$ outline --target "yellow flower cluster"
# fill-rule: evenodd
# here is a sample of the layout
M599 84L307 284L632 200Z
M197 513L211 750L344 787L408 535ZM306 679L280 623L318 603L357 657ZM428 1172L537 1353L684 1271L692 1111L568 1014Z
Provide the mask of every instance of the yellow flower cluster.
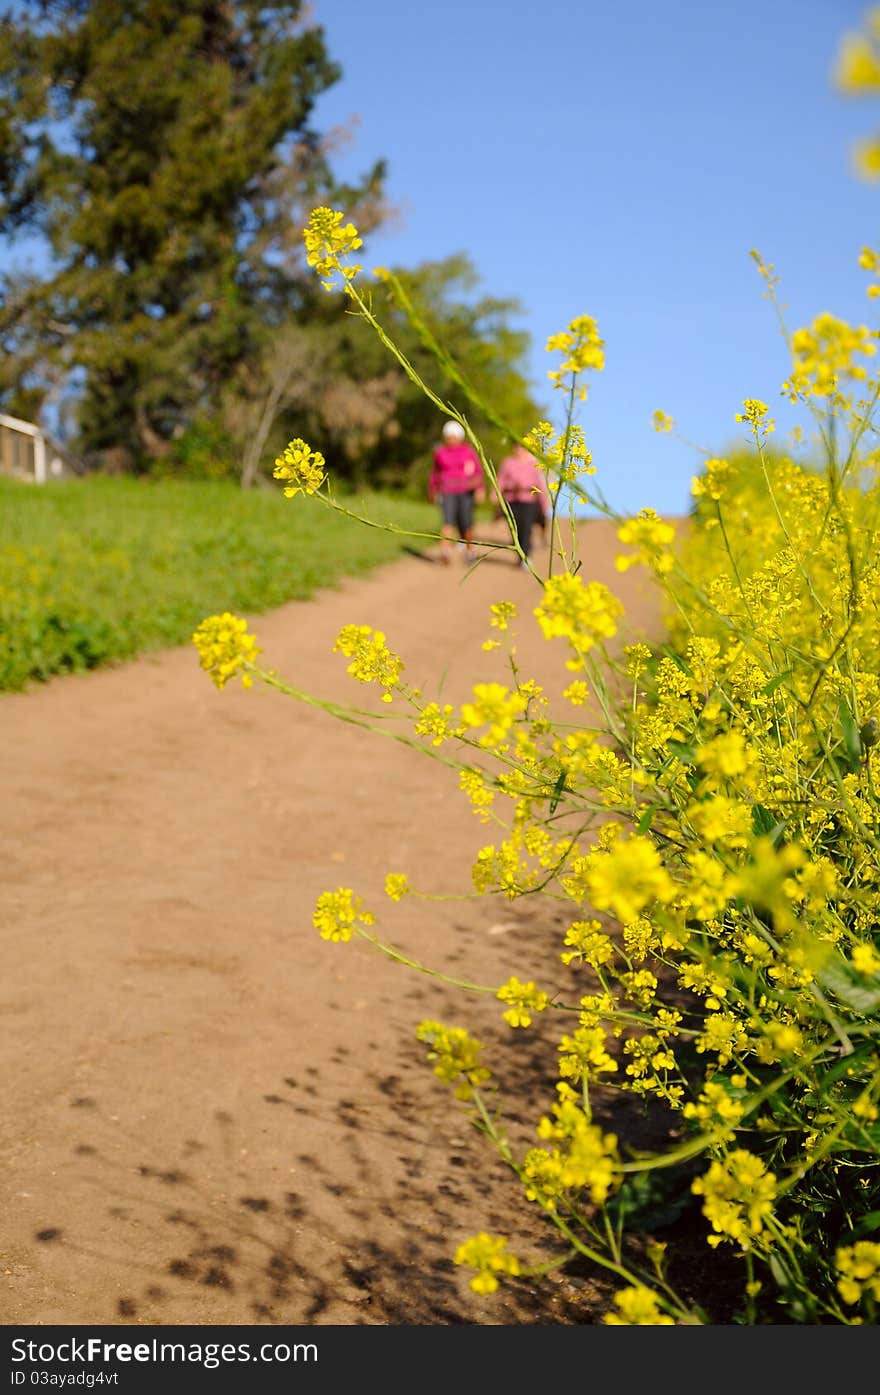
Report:
M342 261L362 246L362 241L355 226L351 222L343 223L344 213L321 206L312 210L303 237L307 253L307 262L322 278L322 283L327 291L334 288L333 276L337 273L347 282L354 278L361 268L359 264L352 264Z
M617 1291L613 1297L618 1309L605 1315L602 1322L607 1325L675 1325L674 1319L661 1310L657 1294L644 1286L638 1285Z
M455 1084L455 1096L463 1101L470 1100L474 1091L491 1080L491 1073L480 1061L483 1043L472 1037L464 1029L445 1026L437 1021L425 1020L417 1027L417 1039L428 1045L428 1060L436 1062L433 1068L435 1075L445 1083Z
M303 439L296 438L289 442L282 453L276 458L273 473L274 477L286 481L283 492L286 497L294 497L297 493L312 494L318 490L326 478L324 469L325 459L321 453L312 449Z
M461 726L453 719L454 707L450 704L440 705L434 702L428 702L422 710L415 724L415 730L417 734L431 737L431 745L437 746L461 733Z
M757 399L745 399L743 403L743 411L735 415L735 421L748 423L757 440L763 435L772 432L775 428L775 423L768 416L769 409L768 405Z
M880 1243L862 1240L851 1245L837 1247L835 1262L839 1275L838 1288L842 1298L848 1304L857 1304L865 1293L876 1302L880 1302Z
M542 601L533 611L546 638L562 637L566 639L579 656L591 650L599 641L613 637L617 632L617 622L623 611L622 604L604 584L596 581L585 582L578 576L565 571L558 576L549 578L545 584Z
M499 988L496 995L499 1000L510 1005L503 1015L504 1020L513 1028L528 1028L532 1023L532 1014L544 1011L550 1003L549 996L542 990L538 989L534 982L521 983L517 977L513 976Z
M313 916L313 924L323 938L335 942L348 942L360 927L370 927L376 922L372 913L364 909L362 899L349 888L340 887L335 891L323 892L318 898Z
M400 900L412 891L407 874L398 873L388 873L385 880L385 890L387 897L396 902Z
M255 636L249 633L246 620L229 612L204 618L193 634L192 641L198 651L200 667L207 673L217 688L222 689L230 679L240 675L243 688L252 686L251 668L261 650L257 645Z
M385 690L382 695L382 702L392 702L391 690L397 685L403 666L402 658L387 648L384 633L369 626L349 624L341 629L333 646L334 652L339 652L352 660L346 671L359 682L366 684L375 682Z
M470 1281L470 1288L478 1294L485 1295L495 1292L499 1286L499 1275L518 1276L522 1271L517 1257L509 1251L507 1238L481 1232L459 1245L454 1256L455 1264L475 1269L476 1273Z
M709 1236L709 1244L715 1246L726 1240L735 1242L743 1249L750 1249L759 1241L765 1245L771 1243L774 1237L766 1225L773 1218L776 1193L776 1177L766 1170L760 1158L744 1149L735 1149L722 1160L714 1161L706 1174L692 1183L692 1193L703 1197L703 1212L715 1232Z
M599 849L589 856L577 860L573 865L573 877L563 883L576 891L582 882L588 894L591 905L600 910L610 910L624 925L636 921L644 909L654 901L669 902L677 890L664 866L657 848L650 838L636 834L628 837L618 837L607 851Z
M504 742L517 718L526 708L526 700L521 692L511 690L499 683L476 684L473 689L473 701L462 705L461 712L461 724L467 731L485 726L489 729L478 738L478 745L497 749Z
M868 10L863 33L846 33L841 40L833 75L838 89L849 97L876 97L880 90L880 7L875 6ZM854 162L857 173L870 182L880 178L880 138L863 139L855 145Z
M564 431L557 433L549 422L541 421L524 437L523 445L546 465L553 487L558 487L562 484L577 484L581 477L595 474L595 467L592 462L592 455L586 444L583 428L577 423L570 423Z
M795 330L790 338L793 365L791 374L783 385L782 391L793 401L810 396L828 398L837 393L841 377L863 382L867 376L867 366L855 360L855 354L870 358L875 354L877 333L863 325L853 326L833 315L825 313L816 317L811 326Z
M727 460L716 458L707 458L703 467L703 474L692 479L691 492L695 498L707 497L719 502L723 498L730 473L730 466Z
M571 320L567 330L551 336L547 341L546 348L548 352L560 352L564 357L559 369L549 371L548 375L555 388L571 390L582 373L588 369L601 370L605 365L604 342L599 335L595 319L587 314ZM582 400L587 396L586 387L582 386L575 391Z
M567 1192L575 1195L585 1192L595 1205L602 1205L619 1185L621 1175L617 1136L603 1133L601 1128L589 1119L575 1091L563 1080L557 1087L558 1098L552 1107L551 1116L542 1117L537 1130L539 1137L552 1146L530 1149L522 1162L527 1197L553 1213Z
M643 508L634 518L630 518L617 528L617 537L623 544L637 548L634 554L616 556L615 565L618 570L623 572L640 563L648 566L658 574L663 575L671 571L675 563L675 557L670 545L675 541L675 526L660 518L654 509Z

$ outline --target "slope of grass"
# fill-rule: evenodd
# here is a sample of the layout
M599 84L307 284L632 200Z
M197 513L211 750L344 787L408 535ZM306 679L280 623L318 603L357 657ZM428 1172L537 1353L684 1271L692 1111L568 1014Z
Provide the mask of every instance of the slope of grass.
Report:
M202 617L226 609L252 616L291 599L306 598L344 576L361 573L400 555L405 548L428 546L424 539L408 537L408 531L430 533L436 529L437 511L426 503L383 495L361 495L345 501L353 510L405 531L399 534L362 526L310 499L285 499L279 490L243 493L235 484L93 478L35 486L0 478L0 690L12 691L62 672L90 668L152 649L186 643Z

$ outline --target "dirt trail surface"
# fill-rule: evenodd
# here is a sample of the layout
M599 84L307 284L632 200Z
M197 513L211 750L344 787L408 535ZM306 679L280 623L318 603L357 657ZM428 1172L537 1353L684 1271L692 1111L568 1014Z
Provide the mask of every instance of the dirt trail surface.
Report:
M522 1205L514 1180L431 1069L414 1029L425 1017L467 1027L508 1062L502 1084L517 1089L527 1138L552 1098L555 1022L546 1037L510 1032L492 995L467 995L387 959L363 943L325 943L311 925L320 891L351 885L375 911L382 937L446 974L497 987L512 974L562 988L558 926L537 902L386 899L385 873L400 870L424 893L468 893L475 851L494 836L472 813L450 768L267 688L215 690L189 646L0 698L2 873L0 1015L0 1321L4 1324L487 1324L595 1322L608 1293L590 1282L520 1283L480 1299L451 1258L458 1243L481 1229L504 1234L527 1259L553 1256L553 1234ZM413 555L318 596L250 619L267 665L309 694L359 706L371 702L331 646L344 623L374 625L405 659L407 680L442 701L462 702L475 681L506 680L500 653L483 651L491 604L507 598L519 603L518 659L552 694L568 681L563 641L545 641L530 614L540 595L534 579L497 551L473 571ZM603 520L579 528L584 577L604 580L626 603L628 639L660 633L660 602L638 572L614 572L615 538Z

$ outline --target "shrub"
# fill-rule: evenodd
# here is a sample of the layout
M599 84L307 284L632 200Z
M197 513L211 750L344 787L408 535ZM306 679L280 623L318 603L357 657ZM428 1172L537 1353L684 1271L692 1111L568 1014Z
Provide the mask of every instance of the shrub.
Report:
M587 493L618 529L621 568L647 566L668 600L668 643L625 645L618 661L608 648L624 622L620 602L604 584L583 579L560 522L568 499L587 490L593 467L575 412L589 373L603 368L604 347L593 319L581 315L547 345L561 359L549 374L565 406L559 426L542 421L525 439L546 470L553 501L549 573L538 578L533 617L548 640L567 646L573 721L553 720L539 684L519 671L511 649L511 684L483 684L456 710L406 686L401 659L371 627L347 625L336 640L355 680L376 686L427 755L441 747L471 805L502 826L501 837L477 850L472 877L477 896L548 897L567 911L558 954L572 976L567 1002L518 977L492 986L512 1033L528 1032L538 1015L557 1014L556 1089L535 1121L536 1144L518 1156L508 1139L481 1043L464 1028L427 1020L416 1028L428 1061L520 1179L524 1206L539 1207L574 1256L611 1273L620 1282L607 1324L874 1322L880 1293L880 1068L877 1041L880 994L880 802L873 764L880 731L878 488L874 442L880 377L871 374L876 334L825 315L789 336L793 369L783 391L811 416L824 459L812 470L767 447L774 426L766 403L747 398L738 417L752 445L738 457L706 459L693 484L695 511L680 532L649 508L623 519ZM307 252L329 291L338 286L408 371L357 281L358 232L337 211L317 209L305 233ZM699 1214L708 1288L713 1267L735 1282L719 1312L682 1295L671 1281L664 1245L650 1239L651 1216L681 1217L689 1207ZM202 665L219 687L238 676L304 697L262 667L244 620L229 614L207 618L194 636ZM359 937L400 958L375 930L376 914L351 887L320 896L313 925L330 942ZM541 1270L510 1252L504 1237L482 1233L459 1247L454 1260L471 1269L477 1294ZM662 1146L648 1152L605 1128L594 1101L609 1088L645 1103L664 1123ZM288 492L338 507L321 453L294 441L275 467ZM512 602L492 606L489 644L507 644L519 618ZM404 873L392 873L385 887L393 901L413 893ZM437 399L436 405L461 421L479 450L464 413ZM774 270L756 259L772 295ZM866 249L861 263L873 272L879 260ZM658 430L675 425L658 412Z

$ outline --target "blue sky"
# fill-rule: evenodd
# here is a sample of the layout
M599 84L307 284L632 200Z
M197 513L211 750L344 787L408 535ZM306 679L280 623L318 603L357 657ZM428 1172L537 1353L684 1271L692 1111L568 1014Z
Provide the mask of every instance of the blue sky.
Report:
M682 437L714 455L743 438L734 417L746 396L770 403L780 445L799 417L779 394L790 360L749 250L755 248L776 267L787 322L792 329L824 310L873 327L875 320L857 258L863 244L877 245L880 186L859 183L849 162L852 142L880 127L880 102L846 99L833 88L832 71L841 36L861 27L868 5L847 0L639 0L453 1L424 7L407 0L314 0L312 11L344 76L320 101L314 117L320 129L356 121L349 144L334 159L339 174L356 176L380 156L388 161L388 193L400 216L366 243L363 263L409 266L464 250L480 273L482 292L519 298L532 344L527 369L539 395L555 410L545 340L579 314L594 315L606 344L606 368L593 378L582 418L603 494L622 513L648 506L672 515L686 511L701 456L690 445L651 428L655 407L671 414Z

